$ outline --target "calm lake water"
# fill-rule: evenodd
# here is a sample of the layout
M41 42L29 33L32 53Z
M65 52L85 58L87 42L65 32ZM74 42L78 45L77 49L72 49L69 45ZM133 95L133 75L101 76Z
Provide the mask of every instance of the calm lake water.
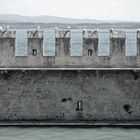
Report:
M138 129L131 129L113 128L60 128L52 127L54 128L36 127L13 127L1 127L0 130L0 140L26 140L24 139L29 140L140 140L140 130Z
M132 129L112 128L70 128L44 127L0 127L0 140L10 140L8 139L15 140L67 140L140 140L140 129ZM16 50L16 55L21 56L27 55L27 31L25 30L19 30L17 31ZM71 51L71 55L77 56L82 54L82 30L73 30L72 33L71 43L72 45ZM129 55L136 55L136 30L124 30L126 33L127 38L126 43L126 54ZM100 37L99 46L99 55L109 55L109 30L103 30L99 31L99 39ZM50 56L55 54L54 43L54 31L45 31L44 36L45 36L44 49L44 55Z

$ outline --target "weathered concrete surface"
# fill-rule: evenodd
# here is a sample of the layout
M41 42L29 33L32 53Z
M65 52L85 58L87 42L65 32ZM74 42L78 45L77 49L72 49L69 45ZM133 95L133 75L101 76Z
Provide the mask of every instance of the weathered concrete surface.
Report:
M8 64L10 67L12 63L13 65L15 61L15 38L0 38L0 65L3 66L7 66L8 68Z
M35 39L35 38L31 39L28 39L28 57L26 58L28 62L27 61L27 65L32 65L33 66L34 65L35 66L39 64L42 65L44 60L43 53L43 38L40 39L38 38Z
M133 124L140 121L140 97L139 93L140 89L140 71L135 72L130 70L131 71L101 71L103 70L95 71L42 71L38 70L36 71L0 71L0 124L6 124L11 123L20 124L25 124L29 122L29 124L68 124L66 123L73 124L103 124L124 123Z
M0 30L0 38L16 38L16 31L10 30Z
M125 67L130 67L135 68L133 67L138 67L137 59L138 61L137 56L126 56L125 59Z
M98 63L98 32L96 31L83 31L83 56L82 54L83 58L82 59L83 65L87 65L87 63L88 61L88 64L93 65L97 65Z
M125 43L126 37L125 33L121 31L117 31L111 30L110 33L110 52L111 58L110 62L111 60L111 65L115 67L115 66L119 67L123 67L125 64Z
M116 66L112 65L111 64L110 58L111 60L110 56L99 56L98 59L98 63L97 64L99 68L107 68L114 67ZM118 66L117 65L117 67L118 67Z
M139 68L140 64L140 30L138 30L137 33L137 65Z
M14 63L15 57L15 45L16 31L6 30L0 30L0 64L1 66L6 65L10 65Z
M43 64L43 59L44 61L43 54L43 31L39 30L40 31L36 31L32 30L34 31L28 31L27 35L28 37L28 54L27 61L27 65L31 65L31 64L35 66L39 64Z
M137 56L126 56L125 54L126 42L125 44L126 37L125 33L121 31L115 30L111 30L110 33L110 55L108 56L98 56L98 43L100 39L98 36L98 32L94 30L93 31L89 30L87 30L83 31L83 39L82 46L83 52L82 56L70 56L71 52L70 53L71 43L71 34L70 30L56 30L55 33L55 56L43 56L43 40L44 42L43 34L43 30L32 30L27 32L28 43L28 55L23 57L24 56L15 56L15 47L16 33L15 31L7 30L0 30L0 68L140 68L140 57L139 53L140 43L140 33L138 30L137 35Z
M83 56L91 56L89 57L93 56L91 57L98 56L98 32L96 31L83 31Z
M70 46L71 48L70 40L71 36L70 35L70 31L68 30L61 30L59 31L55 31L55 48L56 52L55 50L55 56L59 57L70 56Z
M42 39L43 37L43 35L44 31L42 30L29 30L31 31L27 31L27 38L38 38Z

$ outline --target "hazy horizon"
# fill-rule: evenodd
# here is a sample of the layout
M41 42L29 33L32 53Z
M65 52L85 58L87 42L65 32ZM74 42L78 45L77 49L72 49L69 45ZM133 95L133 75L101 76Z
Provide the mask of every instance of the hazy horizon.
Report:
M117 20L113 19L109 20L109 19L104 20L102 19L88 18L84 18L76 17L78 18L74 17L70 17L62 16L48 15L47 14L45 15L28 15L14 14L9 14L11 13L7 14L1 14L0 12L0 15L6 15L4 16L8 15L9 17L9 15L13 16L11 15L15 16L28 17L34 18L37 17L46 17L44 16L53 17L64 18L69 19L82 20L93 20L97 21L95 20L100 21L117 21L115 22L119 21L117 22L121 21L124 22L122 21L126 22L129 21L127 22L131 22L131 21L125 20ZM135 22L140 22L140 21L134 21ZM133 21L132 21L132 22L133 22Z
M138 0L111 0L104 0L106 1L98 0L66 0L58 0L60 1L52 0L4 0L0 0L1 4L0 5L0 14L14 14L24 16L37 16L48 15L53 16L70 18L87 19L106 20L114 20L131 21L135 22L136 21L140 21L139 11L140 11L139 7L140 3L140 1Z

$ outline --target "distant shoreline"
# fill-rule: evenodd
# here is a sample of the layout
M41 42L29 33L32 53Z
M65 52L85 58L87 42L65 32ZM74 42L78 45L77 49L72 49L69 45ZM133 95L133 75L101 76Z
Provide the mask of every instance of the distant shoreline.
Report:
M46 28L51 29L55 27L62 28L66 28L70 26L73 29L86 29L84 28L89 29L112 29L110 28L119 29L140 29L140 23L133 23L129 22L131 23L126 22L114 23L78 23L80 24L72 23L74 24L70 23L71 24L63 23L40 23L24 22L11 23L9 22L0 22L0 26L3 26L3 28L6 28L7 25L9 25L11 29L33 29L38 27L36 26L40 26L42 28Z

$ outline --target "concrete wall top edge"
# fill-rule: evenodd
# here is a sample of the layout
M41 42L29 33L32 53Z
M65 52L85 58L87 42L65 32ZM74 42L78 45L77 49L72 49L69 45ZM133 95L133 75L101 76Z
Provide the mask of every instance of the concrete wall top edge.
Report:
M65 29L61 30L56 30L54 31L55 35L55 38L71 38L71 30ZM2 29L4 30L0 30L0 38L16 38L16 30ZM36 30L38 29L34 30L27 31L27 38L43 38L44 31L43 29L41 30ZM124 31L118 30L110 30L110 32L109 37L112 38L126 38L126 33ZM83 30L83 38L98 38L98 30ZM140 38L140 30L137 30L137 38Z
M70 38L71 37L70 30L56 30L55 33L55 38Z
M0 38L16 38L16 31L14 30L0 30Z
M43 38L43 35L44 31L42 30L34 30L30 31L27 31L27 37L30 38Z
M57 68L55 69L64 68L75 68L73 69L82 68L121 68L140 68L140 40L135 41L136 39L136 35L133 43L137 49L136 56L129 56L125 55L125 51L127 44L124 38L127 38L126 34L122 31L118 30L110 30L110 37L116 39L109 39L109 35L107 42L103 42L103 36L98 37L98 32L100 36L100 32L96 30L83 30L83 32L77 32L81 34L80 39L75 37L78 34L74 34L69 30L54 30L56 40L54 40L54 34L51 34L51 38L49 35L48 36L49 32L42 30L37 30L23 31L24 35L23 38L20 38L22 35L22 32L18 31L10 30L0 30L0 36L1 40L0 49L0 68L5 68L9 67L14 68L18 67L20 68L24 67L29 68ZM110 51L108 54L100 55L99 50L100 45L104 45L110 49ZM80 56L72 56L72 49L71 49L74 45L82 50ZM51 51L49 47L54 47L54 52L53 56L48 56L44 53ZM25 47L23 51L26 49L27 54L23 56L21 54L23 53L21 47ZM16 40L12 39L10 40L4 39L7 38L13 38L17 37ZM76 40L70 38L73 34L76 39ZM20 55L17 54L19 48ZM138 30L137 34L139 35L140 33ZM47 38L43 38L44 35ZM49 40L48 42L45 40ZM45 48L49 48L48 50Z
M125 32L124 32L120 30L110 30L110 38L126 38L126 36Z
M93 31L89 30L87 31L83 31L83 38L98 38L98 31Z

